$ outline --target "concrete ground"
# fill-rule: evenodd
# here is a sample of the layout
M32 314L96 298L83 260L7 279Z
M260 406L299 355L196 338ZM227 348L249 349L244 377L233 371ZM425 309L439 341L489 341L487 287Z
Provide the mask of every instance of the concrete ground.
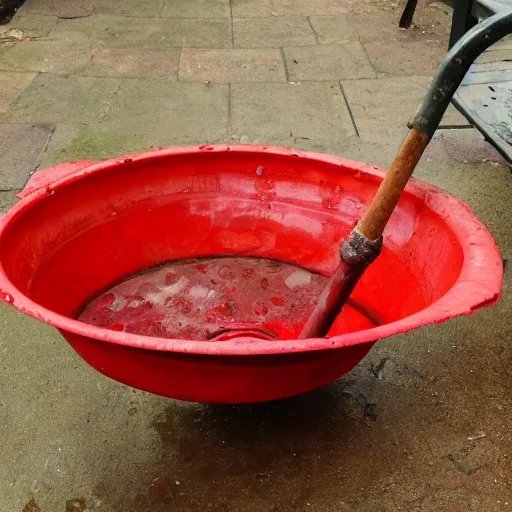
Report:
M503 298L499 304L475 314L379 342L358 367L339 381L311 393L278 402L248 406L212 406L177 402L134 390L103 377L86 365L53 329L0 306L0 512L136 512L181 511L283 512L512 511L512 439L510 432L512 381L512 273L506 267ZM400 5L385 0L28 0L10 23L0 27L0 208L7 209L32 172L59 162L86 158L99 159L160 146L224 141L275 143L338 154L384 166L389 164L406 130L406 125L446 47L450 13L440 3L420 4L415 27L405 32L396 28ZM441 186L467 202L493 233L505 260L512 254L511 170L454 109L449 111L421 164L416 176Z

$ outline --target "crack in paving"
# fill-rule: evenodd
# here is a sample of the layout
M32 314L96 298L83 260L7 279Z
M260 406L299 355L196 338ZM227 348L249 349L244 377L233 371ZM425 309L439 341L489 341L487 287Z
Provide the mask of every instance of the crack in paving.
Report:
M341 83L339 83L340 90L342 95L349 114L355 133L357 137L360 137L360 133L357 126L354 115L351 108L347 97L343 87Z

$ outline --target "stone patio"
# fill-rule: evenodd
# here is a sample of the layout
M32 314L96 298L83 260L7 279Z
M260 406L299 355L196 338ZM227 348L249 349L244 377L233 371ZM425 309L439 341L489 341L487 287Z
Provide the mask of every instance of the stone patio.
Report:
M379 342L358 367L342 379L313 393L273 403L232 407L182 403L136 391L101 376L85 364L53 329L0 305L0 512L154 512L158 511L303 512L488 512L512 510L512 439L510 431L512 384L512 279L510 267L506 268L503 297L499 304L476 314ZM439 3L420 2L414 28L404 31L396 28L401 6L389 0L28 0L9 24L0 26L0 210L5 211L33 172L66 160L101 159L161 146L223 142L277 144L337 154L383 166L390 163L406 131L406 126L446 48L451 13ZM467 202L491 230L506 261L512 252L511 170L469 124L451 107L415 175L444 188Z

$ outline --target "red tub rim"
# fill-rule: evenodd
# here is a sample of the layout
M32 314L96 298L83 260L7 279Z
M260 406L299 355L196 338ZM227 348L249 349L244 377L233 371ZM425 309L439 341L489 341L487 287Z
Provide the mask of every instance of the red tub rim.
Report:
M23 294L9 281L0 262L0 290L1 298L22 312L62 330L91 339L139 348L159 351L207 355L240 356L303 352L333 349L375 341L433 323L439 323L457 316L471 314L481 307L495 303L500 297L503 273L503 264L497 247L487 228L475 216L467 205L436 186L412 178L407 191L423 198L432 210L442 216L449 224L463 251L464 261L459 277L447 293L428 307L403 319L365 330L319 339L269 341L252 338L240 338L236 340L211 342L148 337L96 327L53 312L39 305ZM386 174L381 168L339 157L312 152L272 146L252 145L204 145L155 150L99 162L84 161L68 165L68 170L55 180L51 181L51 189L58 189L94 173L105 172L118 165L123 165L127 162L141 162L173 156L203 152L267 153L305 158L313 161L349 167L381 178ZM37 179L30 180L25 189L19 195L20 201L0 218L0 242L9 223L44 197L50 184L41 174Z

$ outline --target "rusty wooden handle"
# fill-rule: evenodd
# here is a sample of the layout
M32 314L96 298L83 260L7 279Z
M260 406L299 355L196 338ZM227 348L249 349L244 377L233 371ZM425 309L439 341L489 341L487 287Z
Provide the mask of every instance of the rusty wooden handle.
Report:
M375 196L366 212L358 224L358 230L369 240L376 240L382 236L385 227L398 202L403 191L425 149L429 142L429 138L427 134L413 128L409 133L401 148L384 179L379 187Z

